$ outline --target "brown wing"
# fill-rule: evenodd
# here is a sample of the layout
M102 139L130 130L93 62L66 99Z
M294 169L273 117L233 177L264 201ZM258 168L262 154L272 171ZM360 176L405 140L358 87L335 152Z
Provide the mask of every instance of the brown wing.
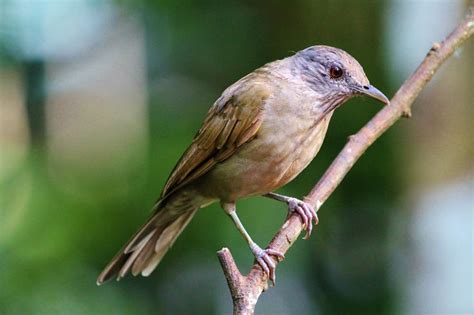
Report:
M250 74L229 87L210 109L201 128L198 132L190 146L183 155L171 174L162 192L160 199L165 197L175 190L205 174L216 164L232 156L241 145L251 140L256 135L261 123L263 106L266 100L270 95L270 91L255 74Z

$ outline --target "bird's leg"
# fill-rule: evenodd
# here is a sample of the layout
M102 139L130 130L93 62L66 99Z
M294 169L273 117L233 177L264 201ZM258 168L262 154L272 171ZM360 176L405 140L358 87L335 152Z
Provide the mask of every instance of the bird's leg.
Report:
M254 242L244 227L239 218L236 212L236 208L235 203L221 203L222 207L231 218L239 231L243 236L247 242L251 250L257 261L274 285L275 285L276 277L275 271L276 267L275 263L270 256L271 255L275 256L277 259L284 259L284 254L271 248L263 249Z
M262 196L266 197L287 203L289 212L288 215L295 212L299 215L302 220L306 233L304 239L308 239L310 237L313 227L313 221L318 225L318 217L314 208L310 204L298 199L270 192Z

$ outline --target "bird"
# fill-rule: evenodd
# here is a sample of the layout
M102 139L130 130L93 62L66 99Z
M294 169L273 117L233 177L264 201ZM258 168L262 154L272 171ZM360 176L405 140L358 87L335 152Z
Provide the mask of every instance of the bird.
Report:
M228 87L210 108L200 129L172 171L148 219L122 248L100 274L97 280L98 285L114 277L119 280L127 274L149 276L199 209L218 202L243 236L256 260L270 280L275 284L276 274L276 262L284 258L283 253L270 248L263 249L254 242L237 215L236 202L240 199L255 196L263 196L287 203L288 214L297 213L301 219L308 238L318 218L315 210L308 202L273 192L288 183L307 167L317 154L323 142L331 118L335 109L354 96L364 95L389 105L389 99L370 83L362 67L356 59L341 49L322 45L315 45L299 51L288 57L265 64Z

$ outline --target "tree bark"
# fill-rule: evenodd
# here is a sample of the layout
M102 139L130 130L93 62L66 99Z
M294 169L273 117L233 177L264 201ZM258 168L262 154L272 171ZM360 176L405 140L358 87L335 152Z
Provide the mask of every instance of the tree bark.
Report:
M400 118L411 116L411 105L421 91L430 80L441 65L446 60L453 54L455 50L474 34L474 6L470 6L465 18L443 42L434 44L423 61L416 70L403 84L391 100L390 104L377 113L359 132L349 137L349 140L319 181L304 199L314 206L317 211L333 192L360 157L380 136ZM253 314L259 297L268 287L268 278L259 265L255 263L247 276L243 276L236 265L230 252L227 248L223 248L217 254L228 283L234 306L234 314L239 315ZM273 238L268 247L281 252L285 254L303 230L302 222L297 215L293 214L285 222Z

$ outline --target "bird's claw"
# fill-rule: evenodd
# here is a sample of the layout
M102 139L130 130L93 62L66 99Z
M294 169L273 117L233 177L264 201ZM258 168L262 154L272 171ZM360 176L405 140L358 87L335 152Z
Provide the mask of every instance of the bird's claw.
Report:
M274 260L269 256L271 255L276 257L277 261L282 260L285 258L284 254L276 250L270 248L264 249L260 248L257 244L252 244L251 249L258 263L262 268L263 270L268 276L274 287L276 282L276 264Z
M317 225L319 220L316 212L314 208L310 204L295 198L290 198L288 201L289 214L296 212L300 217L302 221L306 234L303 239L309 239L313 228L313 220L315 225Z

